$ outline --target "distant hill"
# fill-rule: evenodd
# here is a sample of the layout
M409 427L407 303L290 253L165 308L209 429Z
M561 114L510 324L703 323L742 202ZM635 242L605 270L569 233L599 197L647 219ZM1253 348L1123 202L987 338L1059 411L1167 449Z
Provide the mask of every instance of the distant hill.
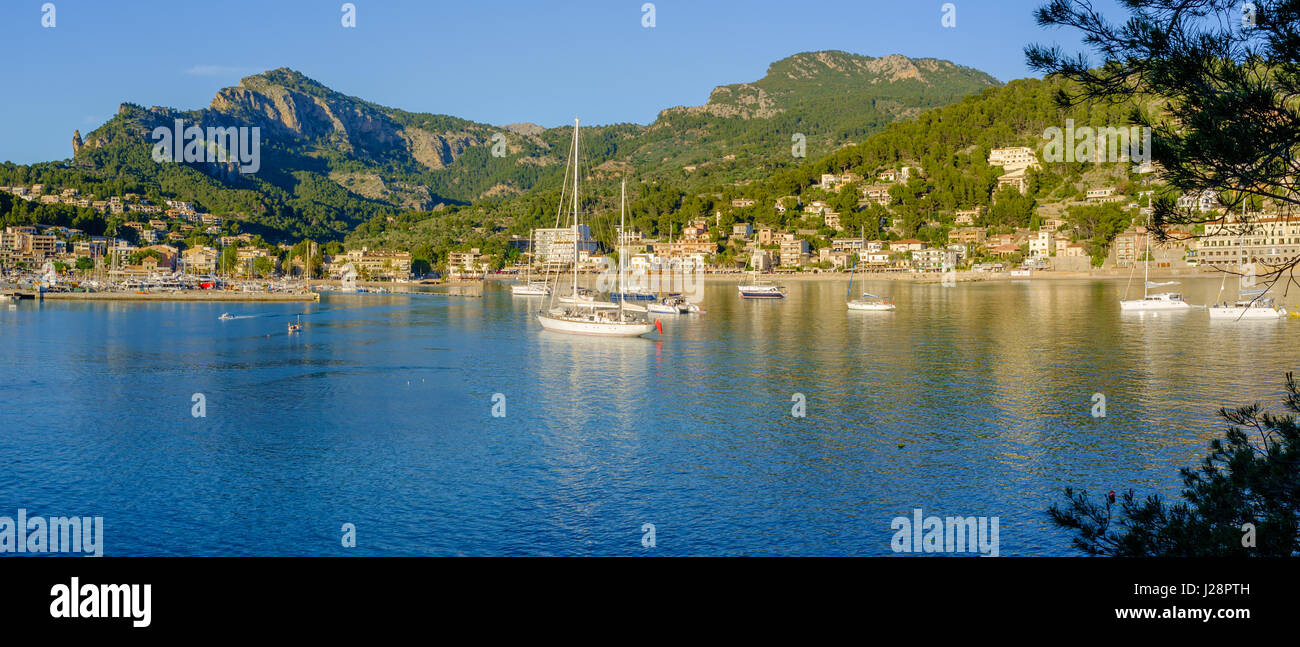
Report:
M546 129L533 124L489 125L446 115L407 112L339 93L293 70L282 68L244 78L237 86L221 89L206 109L188 111L123 103L112 120L81 138L71 161L0 170L0 176L124 189L193 201L213 213L236 216L268 235L338 239L363 222L404 212L503 199L558 187L572 127ZM797 54L772 64L763 79L715 88L705 106L668 108L651 125L621 124L584 127L584 148L590 179L600 183L627 174L642 180L667 181L689 188L762 178L805 161L791 155L791 135L805 135L809 160L859 141L887 125L1000 84L989 75L944 61L894 56L875 58L834 51ZM262 130L261 168L254 174L241 175L229 164L157 164L150 157L152 129L180 119L201 127L256 126ZM493 157L493 136L504 135L505 156Z

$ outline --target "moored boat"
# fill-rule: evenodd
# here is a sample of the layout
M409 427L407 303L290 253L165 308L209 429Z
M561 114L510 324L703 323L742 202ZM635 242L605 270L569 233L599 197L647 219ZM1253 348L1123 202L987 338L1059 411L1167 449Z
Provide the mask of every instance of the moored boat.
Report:
M847 304L848 309L862 311L892 311L897 308L893 301L885 297L863 293L859 299L849 300Z
M1190 309L1192 305L1183 300L1180 293L1172 292L1165 293L1147 294L1142 299L1120 300L1121 311L1181 311Z
M550 287L544 282L534 281L510 286L513 295L524 296L548 296L550 293Z
M1288 316L1287 310L1277 306L1272 298L1266 297L1261 297L1250 299L1242 299L1230 304L1218 304L1207 308L1211 319L1247 319L1251 320L1270 319L1280 319Z
M555 296L551 297L553 307L536 315L544 330L560 333L610 337L635 337L647 334L655 330L658 322L650 323L645 314L634 312L624 307L622 299L617 303L598 301L594 292L579 288L577 280L581 234L579 219L579 124L576 118L570 159L573 167L573 198L571 223L575 243L572 264L572 286L568 296L558 298L562 305L554 306ZM625 219L626 203L624 180L621 213L621 221ZM622 272L620 267L619 278L620 293L625 293L622 284ZM626 258L622 248L622 237L620 237L620 258Z

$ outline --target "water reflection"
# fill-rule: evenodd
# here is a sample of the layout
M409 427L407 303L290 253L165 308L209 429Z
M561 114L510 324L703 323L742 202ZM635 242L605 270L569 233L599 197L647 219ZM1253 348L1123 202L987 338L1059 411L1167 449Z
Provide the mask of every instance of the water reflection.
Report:
M943 285L866 280L853 285L896 301L896 312L847 312L845 281L789 281L785 301L740 300L731 281L705 283L705 316L662 316L665 334L633 339L600 339L543 332L534 317L543 302L488 285L479 298L439 295L327 295L320 304L29 303L0 313L0 459L14 468L0 473L0 497L65 513L110 511L116 519L110 554L335 554L337 520L369 525L364 554L641 554L639 525L656 522L663 554L889 554L889 519L919 506L938 514L1000 515L1004 554L1069 554L1068 539L1048 526L1043 511L1063 486L1177 492L1177 467L1194 464L1224 425L1213 416L1219 406L1278 401L1284 372L1296 366L1295 321L1211 321L1204 310L1155 317L1120 314L1117 281L1032 281ZM1187 280L1180 288L1193 304L1213 299L1218 280ZM208 394L208 418L190 417L190 395ZM1107 417L1091 417L1094 392L1106 396ZM795 393L806 396L806 418L791 415ZM507 416L492 417L493 396L505 395ZM303 332L287 336L284 323L302 314ZM224 310L248 319L215 321Z

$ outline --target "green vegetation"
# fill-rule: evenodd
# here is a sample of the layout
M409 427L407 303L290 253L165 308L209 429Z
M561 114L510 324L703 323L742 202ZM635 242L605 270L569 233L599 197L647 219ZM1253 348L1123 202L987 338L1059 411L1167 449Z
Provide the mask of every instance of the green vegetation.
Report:
M1141 499L1132 489L1117 498L1112 492L1097 503L1086 493L1065 489L1066 502L1048 509L1053 524L1074 532L1073 546L1090 555L1140 557L1296 556L1300 551L1300 445L1300 428L1293 415L1274 416L1255 404L1231 410L1221 409L1219 415L1231 424L1223 439L1212 440L1209 452L1197 469L1180 469L1183 482L1182 502L1171 504L1154 494ZM1292 413L1300 412L1300 393L1292 374L1287 373L1284 407Z

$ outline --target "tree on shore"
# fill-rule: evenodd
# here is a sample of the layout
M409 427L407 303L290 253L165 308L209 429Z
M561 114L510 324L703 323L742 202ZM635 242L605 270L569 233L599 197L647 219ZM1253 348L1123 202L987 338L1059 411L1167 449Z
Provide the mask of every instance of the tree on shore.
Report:
M1110 21L1092 0L1050 0L1035 12L1039 26L1076 29L1099 60L1082 53L1072 55L1055 46L1031 45L1025 49L1030 68L1074 81L1078 90L1057 95L1061 105L1095 102L1132 106L1132 123L1152 129L1151 157L1168 183L1185 193L1210 192L1218 196L1226 208L1236 210L1248 200L1268 199L1286 211L1300 204L1294 179L1300 176L1300 10L1300 0L1119 0L1129 15L1124 23ZM1153 235L1166 241L1176 229L1212 223L1219 216L1181 208L1168 195L1153 205ZM1290 284L1300 255L1254 273L1270 285L1285 276ZM1247 218L1237 224L1208 224L1201 235L1249 235L1259 228Z
M1300 555L1300 426L1293 415L1272 415L1257 403L1234 409L1220 409L1219 415L1231 424L1223 439L1212 440L1209 452L1196 469L1181 468L1183 502L1168 503L1157 494L1141 497L1131 489L1117 497L1113 491L1096 502L1084 491L1065 490L1066 502L1051 505L1048 514L1054 525L1074 532L1073 545L1088 555L1127 557L1292 556ZM1300 414L1300 395L1293 374L1286 374L1285 410Z

